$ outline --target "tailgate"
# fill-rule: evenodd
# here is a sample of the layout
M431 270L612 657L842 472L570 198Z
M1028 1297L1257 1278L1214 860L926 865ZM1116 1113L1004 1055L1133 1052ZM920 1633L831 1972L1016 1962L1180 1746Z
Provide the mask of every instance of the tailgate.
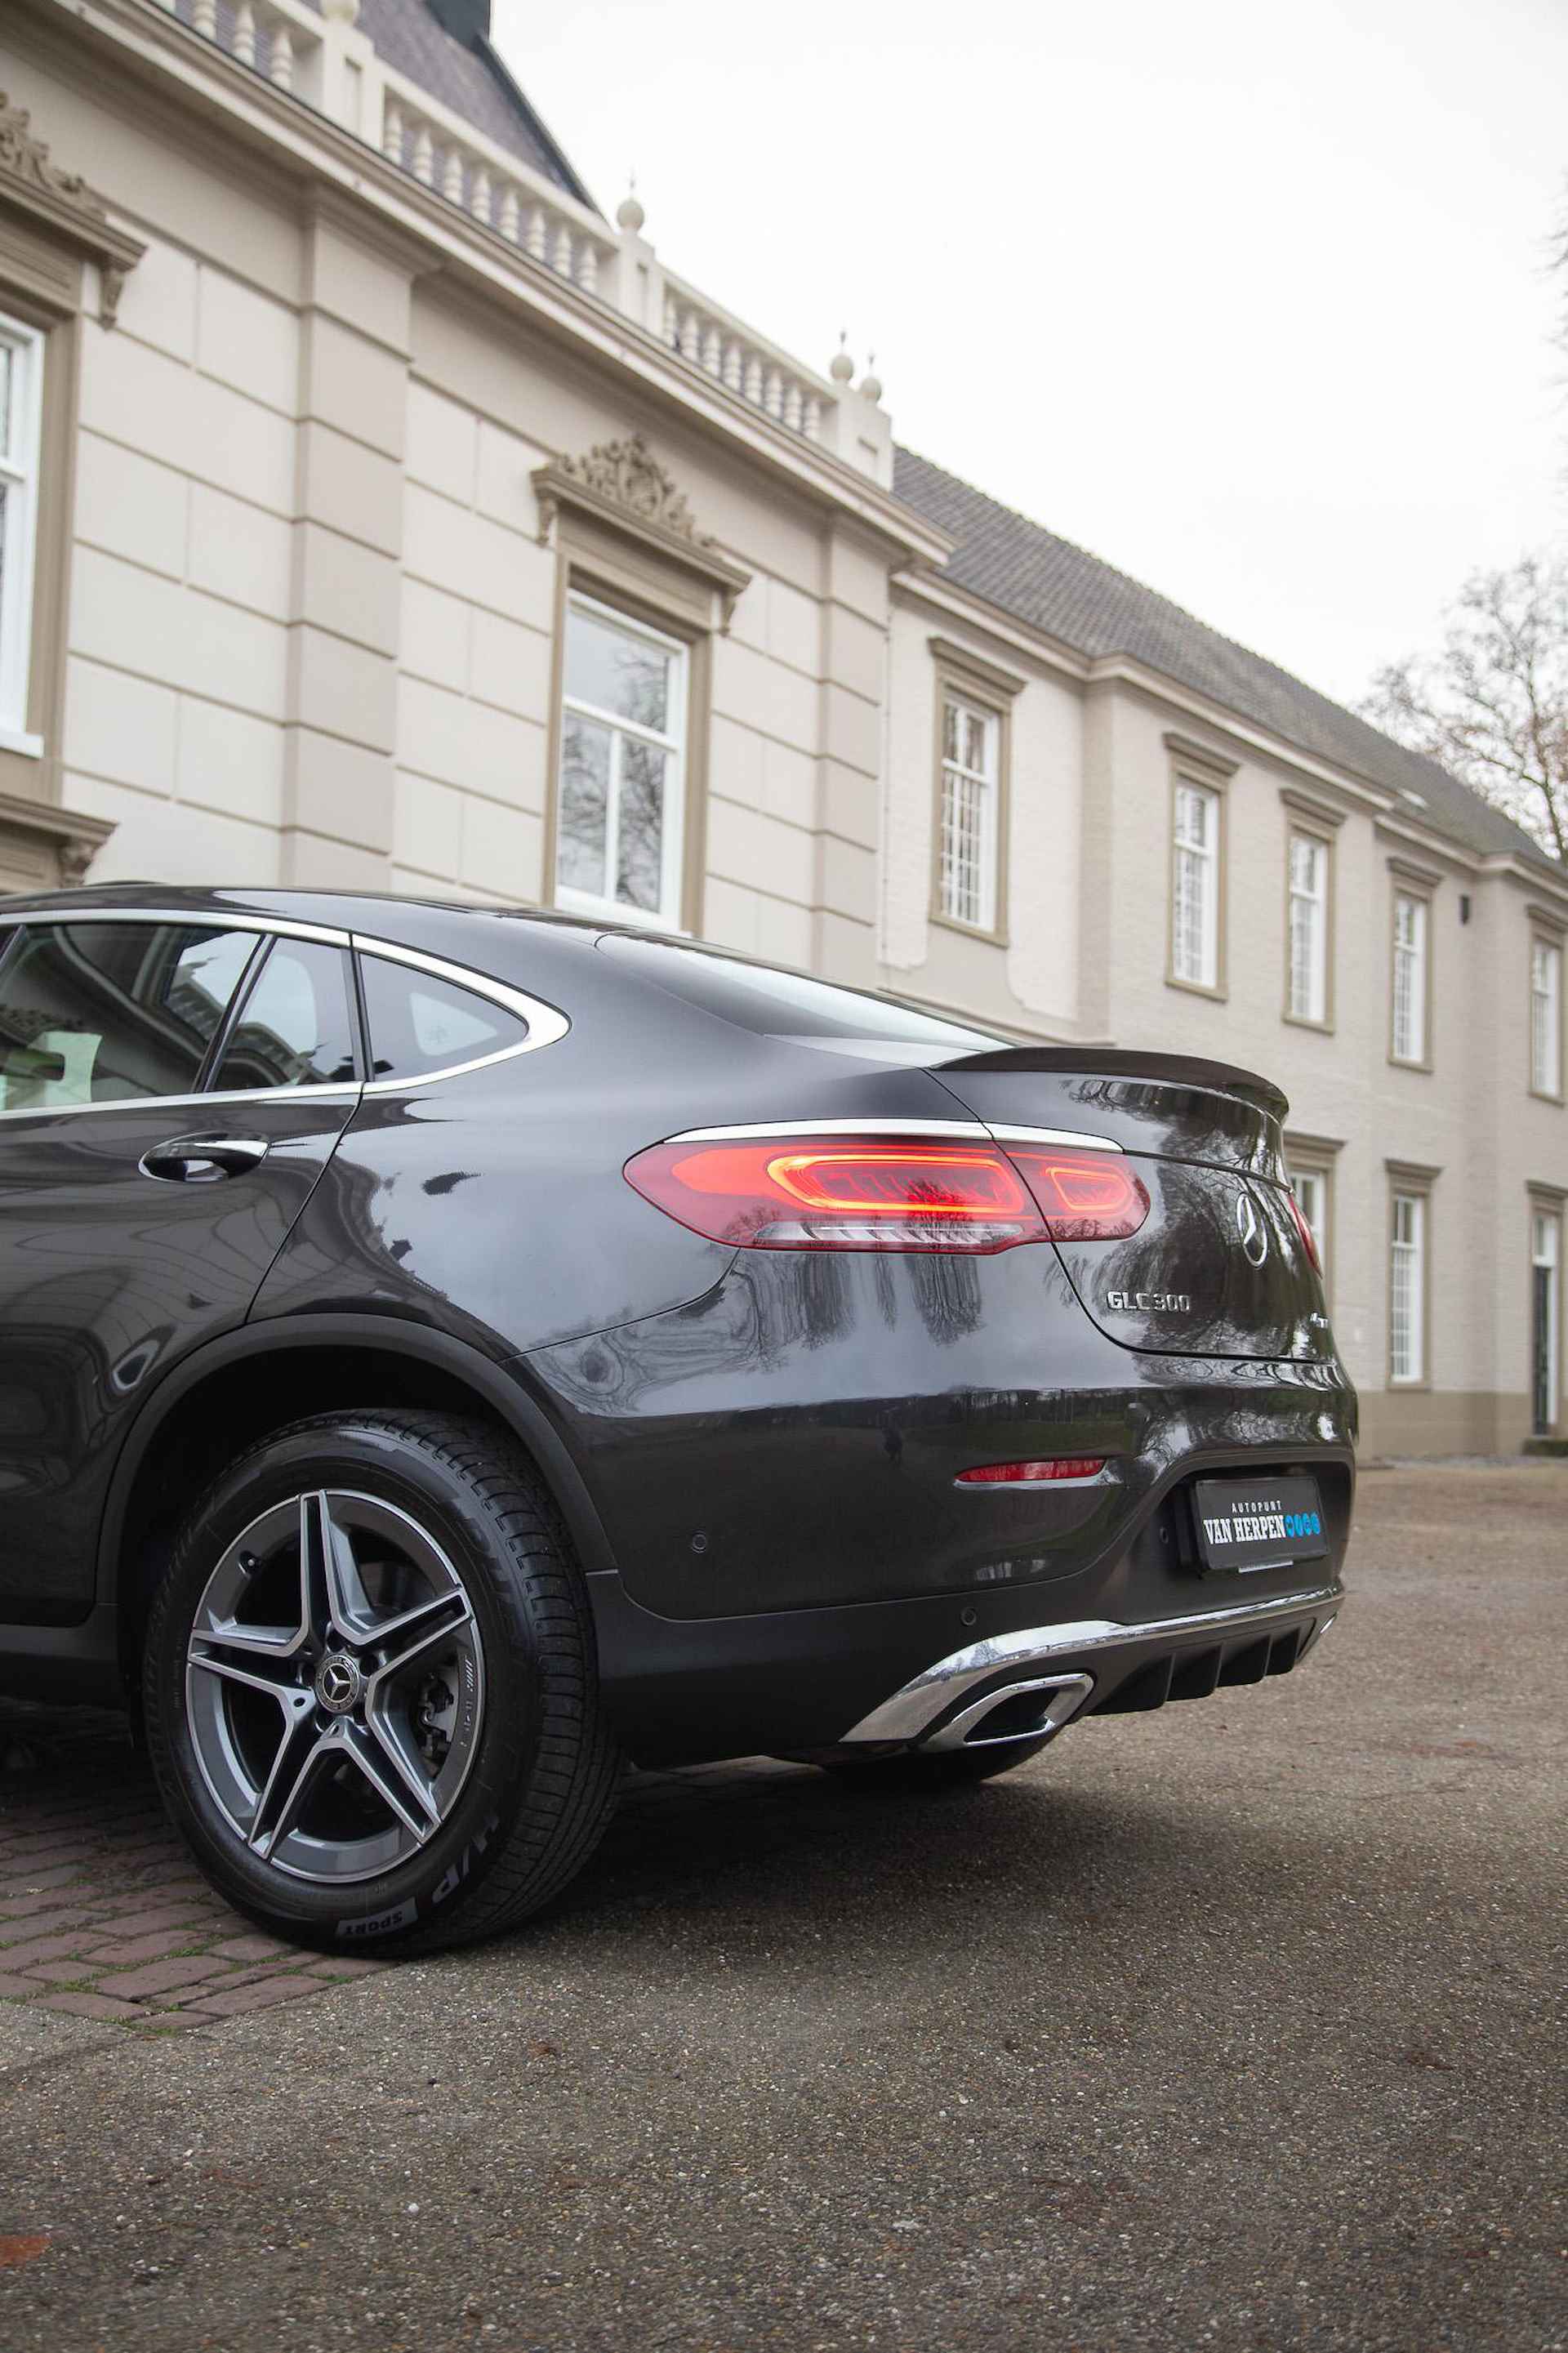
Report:
M1232 1067L1191 1059L1057 1049L1020 1049L959 1059L935 1073L963 1106L1006 1143L1011 1132L1026 1131L1118 1146L1149 1198L1149 1213L1134 1235L1113 1240L1056 1238L1056 1247L1079 1302L1099 1327L1121 1345L1162 1354L1330 1360L1335 1354L1321 1276L1311 1261L1285 1179L1281 1139L1286 1100L1268 1082Z

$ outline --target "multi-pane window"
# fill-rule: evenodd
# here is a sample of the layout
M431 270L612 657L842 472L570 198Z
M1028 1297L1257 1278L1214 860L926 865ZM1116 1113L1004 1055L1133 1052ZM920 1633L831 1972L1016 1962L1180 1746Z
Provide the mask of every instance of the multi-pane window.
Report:
M1426 1201L1419 1193L1394 1192L1392 1202L1391 1234L1389 1375L1394 1383L1414 1383L1424 1378L1426 1346L1425 1323Z
M681 644L587 599L573 598L566 617L555 874L556 898L564 907L679 925L687 653Z
M1173 860L1172 970L1175 980L1211 989L1218 984L1218 942L1220 798L1216 791L1179 777L1174 789Z
M1290 1182L1304 1220L1312 1237L1321 1268L1327 1271L1328 1176L1323 1168L1302 1168L1292 1171Z
M1392 1053L1395 1060L1420 1063L1427 1060L1427 944L1429 909L1426 899L1405 892L1395 892L1394 907Z
M1539 1435L1555 1431L1560 1408L1560 1263L1562 1253L1562 1219L1554 1212L1538 1209L1531 1216L1531 1382L1532 1426Z
M1537 938L1532 942L1531 975L1531 1062L1532 1089L1540 1094L1556 1096L1562 1092L1562 985L1563 950L1558 944Z
M37 332L0 313L0 731L21 733L26 726L39 459L43 337Z
M1291 833L1289 852L1289 1012L1297 1020L1321 1024L1327 1018L1329 848L1327 843L1308 834Z
M997 922L998 811L1000 722L997 715L954 695L942 697L942 748L938 888L938 906L942 916L978 929L994 931Z

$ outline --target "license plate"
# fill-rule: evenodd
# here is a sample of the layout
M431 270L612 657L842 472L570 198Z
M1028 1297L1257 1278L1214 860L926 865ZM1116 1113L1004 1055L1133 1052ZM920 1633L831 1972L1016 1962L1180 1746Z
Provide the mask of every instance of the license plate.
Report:
M1328 1552L1317 1482L1309 1476L1295 1476L1196 1481L1193 1492L1194 1515L1200 1562L1205 1574L1244 1574L1321 1557Z

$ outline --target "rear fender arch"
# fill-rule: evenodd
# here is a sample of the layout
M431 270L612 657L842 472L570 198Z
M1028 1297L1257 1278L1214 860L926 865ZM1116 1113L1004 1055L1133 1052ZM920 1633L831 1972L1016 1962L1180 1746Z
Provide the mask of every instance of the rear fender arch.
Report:
M128 1431L111 1478L100 1525L96 1569L97 1606L118 1607L126 1569L125 1542L142 1472L184 1403L204 1384L240 1366L331 1350L340 1356L395 1356L437 1374L470 1393L477 1405L506 1427L532 1458L565 1522L585 1575L616 1568L605 1529L577 1464L555 1424L532 1392L523 1361L498 1362L448 1334L395 1316L329 1312L241 1327L191 1353L156 1387ZM285 1387L279 1394L279 1427L292 1419Z

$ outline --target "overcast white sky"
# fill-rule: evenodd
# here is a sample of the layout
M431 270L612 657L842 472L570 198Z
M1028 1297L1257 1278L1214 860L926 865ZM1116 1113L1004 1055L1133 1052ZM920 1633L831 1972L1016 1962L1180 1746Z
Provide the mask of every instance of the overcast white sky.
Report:
M744 0L494 0L497 43L599 201L612 216L634 168L651 237L674 269L804 359L824 369L844 327L860 366L873 347L898 437L1347 701L1360 695L1376 664L1433 639L1441 606L1469 568L1568 538L1568 416L1544 256L1568 187L1568 7L1560 0L1328 0L1285 8L1248 0L992 1L798 0L788 9Z

